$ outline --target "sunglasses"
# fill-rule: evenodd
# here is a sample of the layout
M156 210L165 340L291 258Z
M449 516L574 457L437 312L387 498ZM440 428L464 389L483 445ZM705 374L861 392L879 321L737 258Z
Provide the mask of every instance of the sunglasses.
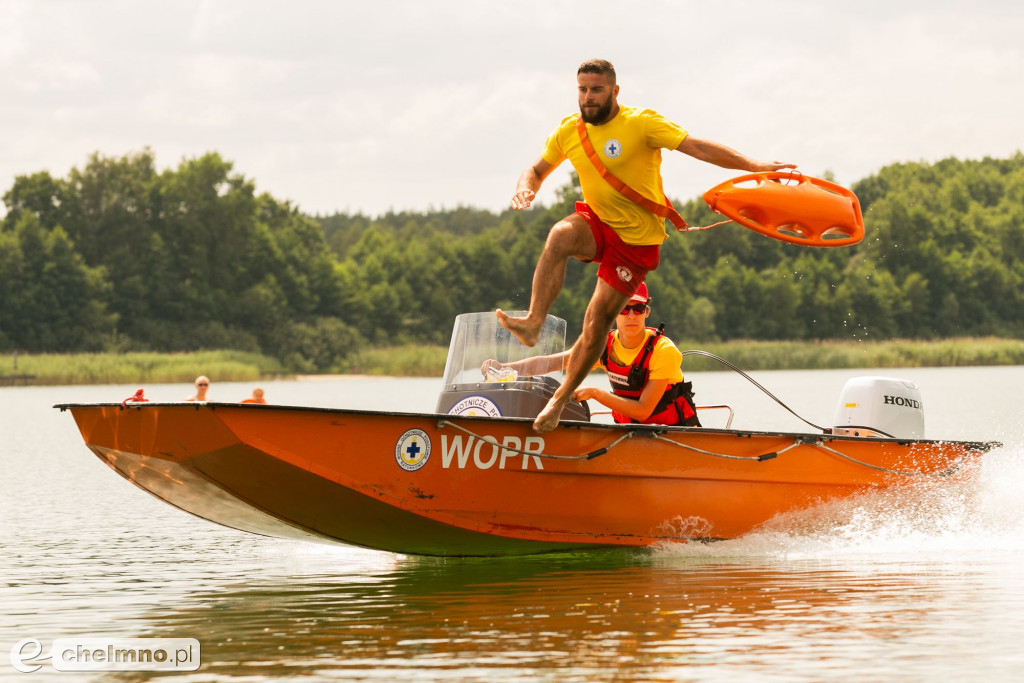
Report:
M643 315L646 313L647 305L646 303L636 303L638 304L626 305L621 311L620 315L624 316L628 316L632 312L638 315Z
M197 386L208 386L208 383L198 383Z

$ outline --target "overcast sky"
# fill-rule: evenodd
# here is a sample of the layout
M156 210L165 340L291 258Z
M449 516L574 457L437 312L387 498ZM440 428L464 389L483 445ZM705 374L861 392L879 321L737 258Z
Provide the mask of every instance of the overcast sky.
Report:
M311 213L441 209L465 205L495 210L506 207L519 173L539 155L546 136L562 117L576 111L575 72L579 63L594 56L609 59L617 66L621 104L654 108L700 137L714 139L756 158L790 160L811 176L829 170L846 186L894 162L1011 155L1024 146L1024 2L727 0L708 2L657 0L380 0L346 1L180 0L153 3L143 0L0 0L0 194L9 190L16 176L45 170L58 177L85 165L91 152L115 158L151 147L160 169L177 167L181 160L216 150L262 191ZM663 168L668 195L687 201L734 174L667 152ZM569 173L566 163L547 182L540 199L548 204Z

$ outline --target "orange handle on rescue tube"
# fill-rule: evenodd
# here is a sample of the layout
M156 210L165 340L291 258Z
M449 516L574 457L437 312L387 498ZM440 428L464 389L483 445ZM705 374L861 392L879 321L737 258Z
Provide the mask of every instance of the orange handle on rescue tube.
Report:
M834 247L855 244L863 239L865 230L859 201L852 191L831 182L793 172L765 172L750 174L732 179L718 185L704 193L703 198L712 211L724 215L743 226L769 237L798 245L822 247Z

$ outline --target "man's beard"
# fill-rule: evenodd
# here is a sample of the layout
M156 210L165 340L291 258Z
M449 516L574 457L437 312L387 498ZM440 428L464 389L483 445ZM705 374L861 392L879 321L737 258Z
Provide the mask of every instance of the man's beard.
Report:
M581 117L585 123L593 124L599 124L605 121L611 112L612 106L612 100L610 97L607 102L600 106L594 114L589 114L582 104L580 107Z

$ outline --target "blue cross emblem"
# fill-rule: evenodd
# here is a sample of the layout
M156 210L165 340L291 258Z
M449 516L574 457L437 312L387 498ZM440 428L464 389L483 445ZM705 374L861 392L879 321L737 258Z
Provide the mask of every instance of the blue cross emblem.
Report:
M604 146L604 153L609 158L616 158L620 156L622 152L622 147L620 142L615 139L609 139Z
M409 472L417 471L425 465L431 454L431 441L429 435L421 429L409 429L398 438L394 452L398 466Z

